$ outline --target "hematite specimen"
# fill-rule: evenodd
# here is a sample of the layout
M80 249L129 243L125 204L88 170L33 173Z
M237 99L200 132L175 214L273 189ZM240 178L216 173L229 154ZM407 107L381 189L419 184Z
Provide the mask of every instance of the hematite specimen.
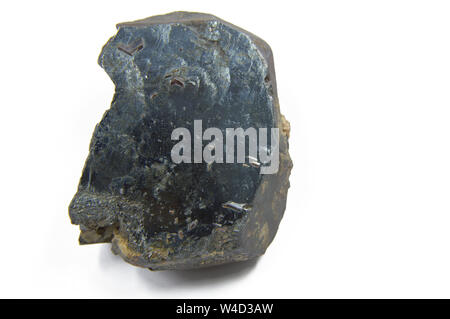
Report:
M117 34L105 44L99 58L99 63L110 76L116 87L112 105L95 129L77 192L70 205L69 212L72 223L81 226L80 244L111 242L113 251L131 264L156 270L169 269L187 269L246 260L262 255L275 236L285 209L289 178L292 163L288 153L289 124L280 113L276 87L274 66L271 49L263 40L214 16L200 13L175 12L138 21L119 24ZM173 163L170 150L178 141L171 140L171 133L175 128L182 127L192 130L195 120L202 120L203 128L214 127L221 129L225 137L225 128L280 128L279 149L279 171L275 174L260 175L261 166L238 163Z

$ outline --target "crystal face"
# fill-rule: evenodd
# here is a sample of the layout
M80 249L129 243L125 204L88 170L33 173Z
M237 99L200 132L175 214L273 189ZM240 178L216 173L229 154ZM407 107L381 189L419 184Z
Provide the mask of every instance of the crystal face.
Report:
M270 47L261 39L212 15L197 13L175 12L170 14L119 24L117 34L110 39L103 48L98 61L117 87L111 106L95 129L77 191L68 209L72 223L80 226L80 244L103 243L112 242L112 251L131 264L156 270L196 268L246 260L262 255L274 238L285 209L290 172L292 164L288 151L289 124L281 114L278 101L272 53ZM245 164L238 162L236 153L234 163L175 162L170 153L178 141L171 139L175 128L186 128L195 139L195 124L201 121L202 129L217 128L225 137L227 128L268 128L279 128L279 137L275 144L269 141L266 147L269 152L276 146L279 150L278 171L272 174L261 174L261 162L257 159L247 155ZM210 141L201 139L200 152L204 151ZM230 153L223 145L223 159ZM193 143L192 152L199 150Z

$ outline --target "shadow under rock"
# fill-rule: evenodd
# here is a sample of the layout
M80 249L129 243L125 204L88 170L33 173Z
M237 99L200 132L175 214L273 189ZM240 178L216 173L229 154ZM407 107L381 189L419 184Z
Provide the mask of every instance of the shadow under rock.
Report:
M150 285L165 289L186 288L194 287L211 286L217 285L244 277L250 273L257 265L259 258L257 258L252 260L198 269L188 270L177 270L151 271L147 269L138 269L138 276Z
M120 268L124 265L128 266L127 265L120 256L113 254L113 253L111 249L111 244L107 243L103 244L100 244L99 263L103 270L110 270L116 268Z

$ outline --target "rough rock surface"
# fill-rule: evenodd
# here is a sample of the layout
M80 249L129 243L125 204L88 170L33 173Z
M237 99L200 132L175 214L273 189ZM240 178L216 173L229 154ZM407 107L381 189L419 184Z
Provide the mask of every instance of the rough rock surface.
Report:
M176 12L170 14L119 24L117 34L110 39L103 48L98 63L109 75L116 87L112 105L95 129L77 191L69 207L71 222L81 226L80 244L102 243L111 242L113 251L129 263L154 270L195 268L246 260L262 255L275 236L285 209L289 178L292 163L288 153L289 124L280 113L277 95L274 67L271 49L263 40L212 15L198 13ZM177 142L171 139L172 130L180 126L192 129L194 120L203 120L203 127L217 127L225 132L225 128L280 127L279 149L280 157L278 174L262 175L255 165L216 163L174 163L169 152Z

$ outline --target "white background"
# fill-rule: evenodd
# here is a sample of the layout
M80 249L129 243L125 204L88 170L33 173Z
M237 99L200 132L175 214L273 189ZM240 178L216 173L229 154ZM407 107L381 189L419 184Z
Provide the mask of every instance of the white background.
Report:
M2 2L0 6L1 164L0 297L113 297L174 298L283 297L287 298L450 297L450 3L446 1L238 1L111 1L56 1ZM96 62L101 47L115 32L115 24L178 10L210 12L265 39L274 51L281 110L291 122L290 152L294 162L286 212L277 236L264 257L255 262L197 271L171 272L152 272L129 265L110 253L108 245L77 246L78 228L70 224L67 207L76 189L94 127L110 104L114 85Z

